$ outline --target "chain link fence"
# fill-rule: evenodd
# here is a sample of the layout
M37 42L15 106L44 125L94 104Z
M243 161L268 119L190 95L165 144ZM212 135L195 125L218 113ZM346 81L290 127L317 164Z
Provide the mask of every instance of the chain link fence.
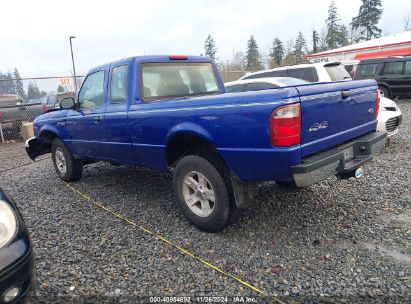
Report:
M23 125L31 122L38 116L46 112L55 108L59 108L61 99L68 97L75 97L75 88L74 77L70 76L54 77L17 78L9 77L5 77L3 73L0 77L0 143L23 140L28 136L24 132ZM247 73L244 71L232 70L226 67L220 70L224 82L236 81ZM84 76L77 76L77 89L81 86Z
M60 102L63 98L75 96L75 91L74 78L70 76L68 77L48 77L26 78L0 78L0 142L3 143L10 141L16 141L26 139L27 135L24 127L26 124L30 128L30 124L36 117L46 112L55 108L59 108ZM82 75L77 78L77 86L80 86L84 78Z

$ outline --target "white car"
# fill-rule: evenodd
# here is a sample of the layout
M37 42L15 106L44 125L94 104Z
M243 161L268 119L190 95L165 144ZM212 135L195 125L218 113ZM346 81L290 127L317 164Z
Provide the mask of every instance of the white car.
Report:
M268 89L272 89L282 87L290 86L307 84L308 82L300 79L288 77L272 77L268 78L254 79L241 80L225 83L226 92L228 93L239 92L252 91Z
M303 80L289 77L270 77L268 78L257 78L241 80L225 83L226 91L228 93L251 91L267 89L271 89L294 85L303 85L309 83ZM380 97L380 110L377 119L378 120L377 127L377 131L386 131L390 137L391 136L397 133L402 117L402 113L394 101L384 97Z
M333 62L331 63L317 63L303 64L280 67L248 74L239 79L241 80L261 78L274 77L291 77L305 80L309 82L327 82L347 80L352 80L350 75L345 68L340 62Z
M402 119L402 114L400 110L394 101L390 99L384 97L380 97L380 108L379 113L377 119L378 120L377 129L379 131L386 131L389 137L397 133Z

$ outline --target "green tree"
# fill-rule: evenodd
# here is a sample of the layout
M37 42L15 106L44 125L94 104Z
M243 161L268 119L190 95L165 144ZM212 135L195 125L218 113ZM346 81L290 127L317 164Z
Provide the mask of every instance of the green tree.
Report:
M40 90L37 85L35 81L33 82L30 81L28 85L27 92L27 98L28 100L32 99L39 98L46 96L48 94L45 92Z
M57 93L64 93L65 91L64 87L60 85L58 85L57 89Z
M304 62L306 61L304 51L305 46L306 48L306 42L302 32L299 32L295 42L294 47L293 53L295 58L295 63L299 64Z
M6 73L7 74L0 73L0 93L7 94L16 94L16 89L14 83L12 74L10 72Z
M340 30L338 34L338 45L341 47L345 46L350 44L350 33L345 25L341 25Z
M272 63L274 63L275 66L280 66L284 57L284 52L285 54L283 43L280 39L276 37L273 41L271 51L269 55L271 59Z
M208 35L207 40L206 38L204 47L205 51L205 56L207 56L214 60L215 62L217 59L216 55L217 51L217 50L214 39L210 36L212 35Z
M325 21L327 30L326 37L326 41L328 49L332 49L338 47L339 45L339 41L340 29L339 22L340 20L338 16L337 8L334 1L331 1L328 11L328 16L326 20Z
M312 42L313 44L312 53L316 53L320 50L318 48L319 46L319 42L320 40L319 35L317 31L313 29L312 34Z
M249 71L256 71L261 69L262 68L260 52L257 44L255 39L252 34L247 44L246 61L246 69Z
M23 82L21 79L21 76L17 68L15 68L14 71L13 75L14 77L14 83L15 93L17 94L25 100L27 99L26 94L24 89Z
M359 10L358 16L354 17L351 24L353 28L359 30L359 36L356 41L367 40L377 38L381 36L382 30L378 26L379 21L383 12L381 0L361 0L362 4Z

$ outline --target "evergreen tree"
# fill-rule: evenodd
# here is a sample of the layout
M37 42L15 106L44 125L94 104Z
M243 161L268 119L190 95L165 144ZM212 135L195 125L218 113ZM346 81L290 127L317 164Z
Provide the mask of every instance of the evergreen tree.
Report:
M0 93L5 94L16 94L16 91L14 83L12 79L13 78L11 73L9 72L5 74L0 73Z
M358 16L354 17L351 24L354 29L359 29L359 36L357 41L366 40L377 38L381 36L382 30L378 26L379 21L383 12L381 0L361 0L362 4L359 10Z
M208 35L207 40L206 38L204 47L205 51L205 56L207 56L214 60L215 61L217 60L216 56L217 50L214 40L211 36L212 35Z
M293 53L295 57L295 63L297 63L297 64L305 62L304 49L306 45L306 42L302 32L299 32L295 42L294 47Z
M319 43L319 39L320 41L318 33L316 30L313 30L312 33L312 42L313 44L312 53L316 53L320 50L318 49Z
M27 98L28 100L33 99L44 97L47 93L43 91L40 91L35 81L33 82L30 81L29 85L28 83L27 94Z
M60 85L58 85L57 89L57 93L64 93L65 91L64 87Z
M337 8L334 1L331 1L328 11L328 16L325 22L327 27L326 40L328 49L332 49L338 47L339 45L338 41L339 43L340 28L339 24L338 24L340 20L338 16Z
M350 34L346 26L344 25L342 25L338 34L338 45L341 47L345 46L350 44Z
M251 35L250 39L249 39L247 44L246 63L246 69L249 71L256 71L261 69L262 68L260 54L258 46L254 37Z
M280 66L284 57L284 47L282 41L278 38L276 37L273 41L272 45L272 49L270 54L269 55L271 59L271 60L276 66Z
M13 75L15 79L14 78L14 83L15 93L19 95L23 100L26 100L26 94L24 90L23 81L21 80L21 76L17 68L15 68L14 71Z

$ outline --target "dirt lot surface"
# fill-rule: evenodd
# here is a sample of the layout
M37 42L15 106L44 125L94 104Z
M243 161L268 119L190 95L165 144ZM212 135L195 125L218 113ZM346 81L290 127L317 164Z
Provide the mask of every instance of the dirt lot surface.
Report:
M222 233L212 234L199 231L189 224L179 211L173 193L171 176L164 173L102 163L93 164L86 167L81 181L67 185L56 177L49 154L33 164L24 153L23 143L0 145L0 186L14 198L23 214L35 247L37 283L28 303L73 302L149 302L152 296L169 296L190 297L191 302L201 301L211 303L235 301L234 296L250 296L257 302L273 302L278 301L299 303L370 302L410 303L411 299L411 135L411 101L398 101L403 114L403 123L399 133L390 139L384 151L364 167L365 177L359 180L330 178L307 189L285 189L273 183L264 183L259 186L253 207L243 212L235 223ZM198 298L202 296L227 298Z

